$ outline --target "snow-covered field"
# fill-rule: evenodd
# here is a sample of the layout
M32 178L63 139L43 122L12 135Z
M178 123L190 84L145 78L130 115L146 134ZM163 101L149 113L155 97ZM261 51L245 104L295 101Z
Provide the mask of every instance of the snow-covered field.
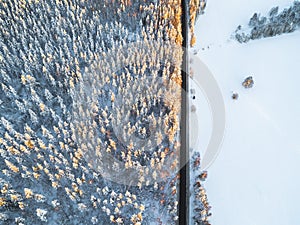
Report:
M246 44L240 44L229 38L239 24L246 25L253 13L258 12L265 14L274 6L286 7L292 4L290 0L242 1L238 0L226 1L209 0L204 16L200 16L196 26L197 44L196 49L200 50L198 55L209 68L219 85L224 98L226 110L226 133L220 153L215 161L209 168L209 177L205 185L212 208L212 214L211 223L215 225L280 225L285 224L296 225L300 223L299 207L300 197L300 183L299 179L300 157L300 91L299 87L300 79L299 63L300 59L300 31L276 37L252 41ZM253 76L254 82L253 89L245 89L241 84L247 76ZM238 100L233 100L231 96L233 91L239 94Z

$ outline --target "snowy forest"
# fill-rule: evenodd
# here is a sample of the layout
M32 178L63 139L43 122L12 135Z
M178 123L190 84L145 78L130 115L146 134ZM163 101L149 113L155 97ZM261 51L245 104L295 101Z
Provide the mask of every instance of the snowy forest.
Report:
M179 215L178 208L180 132L181 81L182 45L181 0L142 1L118 0L93 1L75 0L5 0L0 2L0 197L0 224L101 224L105 225L112 224L138 225L145 224L177 224ZM208 224L208 205L198 200L197 213L192 224ZM200 4L198 0L190 2L191 25L194 21ZM198 182L199 198L206 202L206 193Z

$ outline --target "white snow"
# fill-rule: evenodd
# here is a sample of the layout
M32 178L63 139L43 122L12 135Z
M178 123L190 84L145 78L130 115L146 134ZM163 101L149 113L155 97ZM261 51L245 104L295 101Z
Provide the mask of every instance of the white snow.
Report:
M254 41L242 45L230 39L232 33L239 24L246 25L253 13L258 12L265 14L274 6L278 5L281 9L292 4L292 1L284 0L262 0L243 1L237 0L225 1L209 0L204 15L200 17L196 25L197 44L196 48L200 50L198 54L202 61L207 65L217 81L223 94L226 110L226 133L220 153L215 161L209 168L209 176L205 184L213 215L210 222L214 225L299 225L300 221L299 207L300 199L300 105L300 32ZM253 89L245 89L241 84L247 76L253 76L254 82ZM239 94L238 100L234 100L230 97L233 91ZM208 129L208 122L203 129L200 125L199 130ZM198 122L202 120L198 118Z

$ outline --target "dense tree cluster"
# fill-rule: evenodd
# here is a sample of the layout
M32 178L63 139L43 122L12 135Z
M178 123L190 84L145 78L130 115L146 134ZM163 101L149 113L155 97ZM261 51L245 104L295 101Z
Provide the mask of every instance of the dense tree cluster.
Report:
M211 210L211 206L210 206L208 201L206 192L202 184L202 180L203 182L207 177L207 172L205 171L201 171L200 166L200 153L198 152L194 152L193 154L191 166L192 173L192 177L193 181L192 182L193 186L191 187L192 191L191 198L191 208L193 211L192 223L195 225L210 225L209 221L209 217L212 215L210 211Z
M279 7L273 7L269 12L268 16L262 16L256 12L249 21L248 28L249 32L244 30L240 24L237 29L234 35L237 41L241 43L248 42L249 40L253 40L268 37L276 36L281 34L294 32L295 30L299 29L300 25L300 1L295 1L291 7L287 8L280 12L279 11Z
M204 14L204 11L206 7L206 0L192 0L190 1L189 2L189 9L190 21L189 19L190 27L191 38L190 43L190 44L192 48L195 44L196 42L196 37L194 33L194 28L196 20L200 15Z

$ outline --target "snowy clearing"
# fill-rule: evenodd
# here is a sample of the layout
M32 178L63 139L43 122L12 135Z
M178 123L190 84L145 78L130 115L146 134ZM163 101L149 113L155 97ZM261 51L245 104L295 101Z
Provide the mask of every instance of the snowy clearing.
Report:
M209 176L205 185L212 208L212 214L211 223L215 225L280 225L284 224L298 225L300 220L298 203L300 199L299 165L300 161L300 105L299 74L300 31L271 38L263 39L244 44L229 39L231 34L239 24L246 24L254 12L266 13L273 7L278 5L281 9L292 4L292 1L283 0L279 1L261 1L257 0L245 2L234 0L229 2L210 0L207 5L205 14L200 17L196 25L197 44L198 54L201 59L209 68L214 75L221 89L225 101L226 113L226 132L219 156L209 169ZM254 87L246 90L241 84L247 76L253 76L254 82ZM233 92L239 93L239 99L233 100L231 96Z

